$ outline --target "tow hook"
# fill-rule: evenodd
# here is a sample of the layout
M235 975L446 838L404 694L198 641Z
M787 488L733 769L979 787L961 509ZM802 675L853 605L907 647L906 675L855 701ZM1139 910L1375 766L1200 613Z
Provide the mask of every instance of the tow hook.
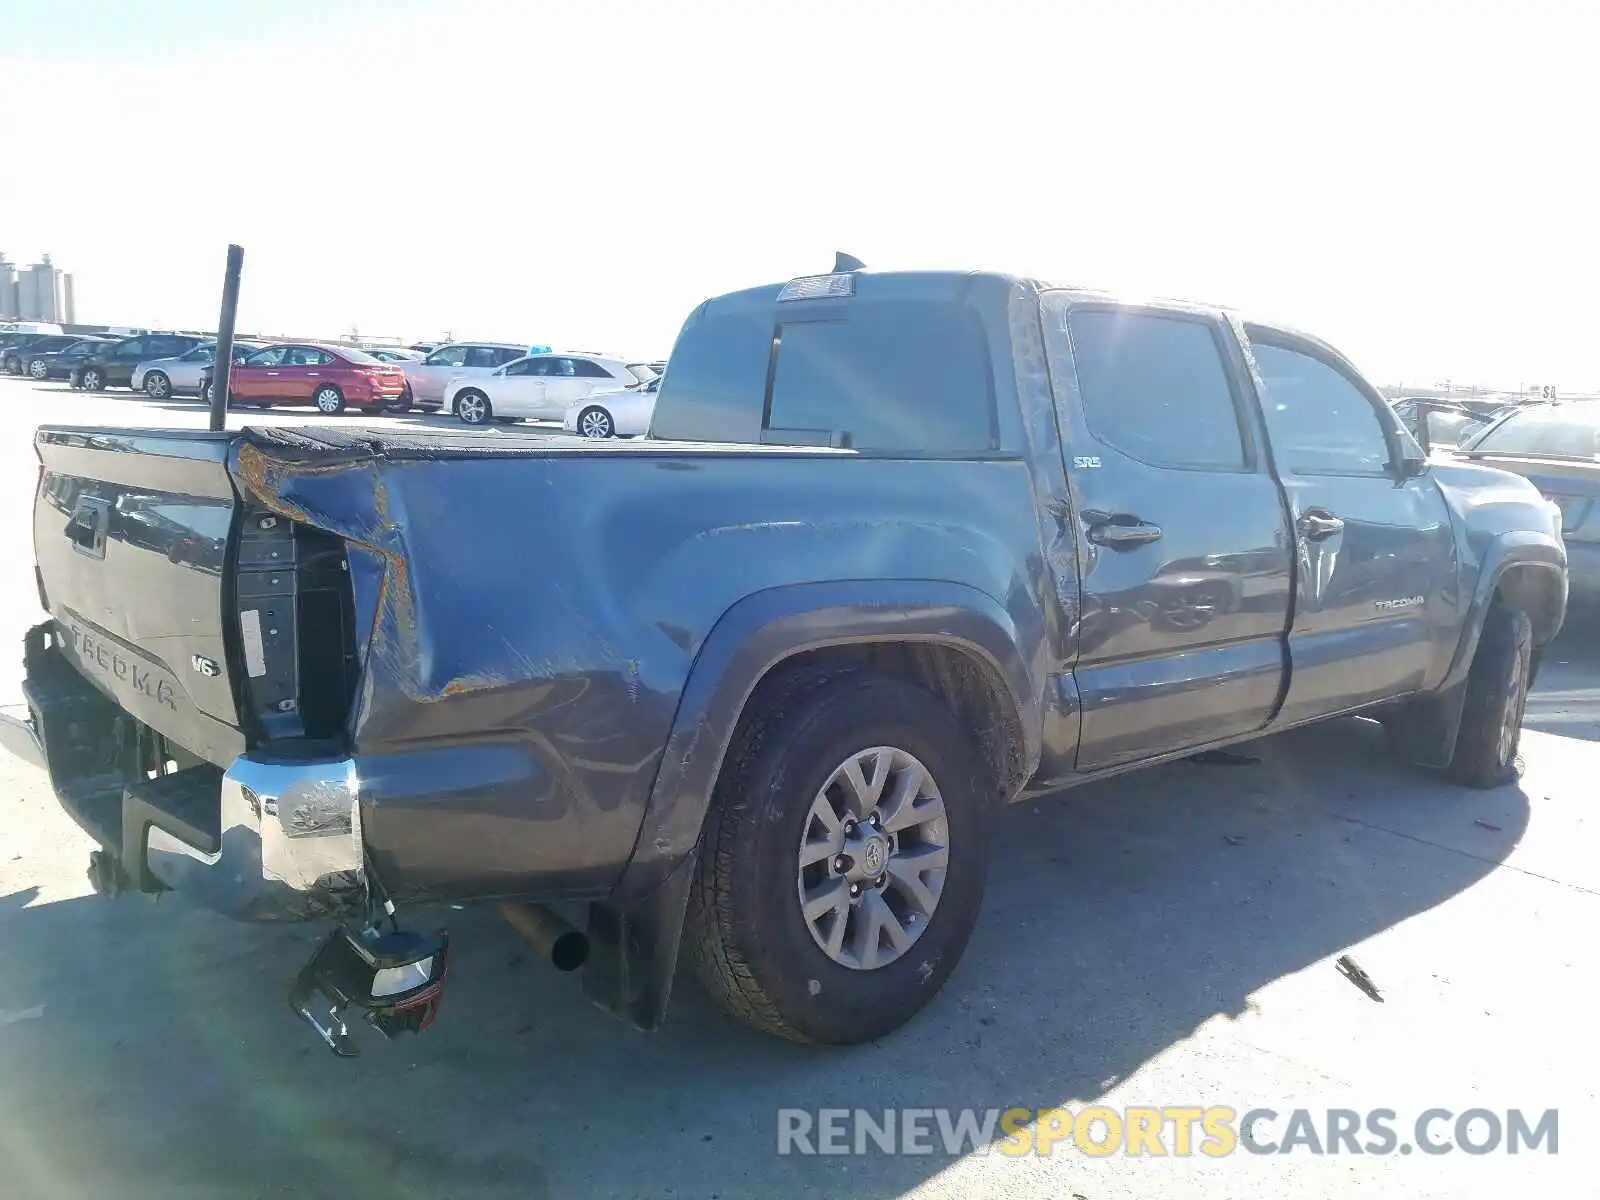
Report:
M354 932L341 924L325 938L298 976L289 996L289 1003L338 1057L352 1057L359 1054L344 1017L353 1006L365 1021L389 1039L404 1032L420 1033L436 1019L448 968L449 934L427 935L393 929L387 933L374 924Z

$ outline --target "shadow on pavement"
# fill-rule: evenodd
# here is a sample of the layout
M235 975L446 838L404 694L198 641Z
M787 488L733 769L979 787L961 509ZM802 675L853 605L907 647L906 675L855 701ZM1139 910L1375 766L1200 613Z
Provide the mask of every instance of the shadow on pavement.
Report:
M1529 696L1524 724L1526 728L1591 741L1600 741L1600 657L1600 611L1593 609L1575 609L1570 611L1562 631L1544 652L1535 688Z
M768 1040L723 1017L683 978L665 1030L642 1036L601 1014L484 910L412 914L418 927L449 921L458 953L438 1026L420 1038L387 1044L368 1032L359 1061L334 1060L288 1012L283 993L322 927L244 927L192 908L176 897L34 903L31 891L0 898L0 1023L0 1100L0 1170L19 1195L252 1196L841 1195L895 1197L950 1165L947 1157L777 1157L777 1108L1047 1105L1096 1097L1214 1017L1242 1015L1257 989L1453 897L1487 875L1524 833L1529 807L1520 788L1469 794L1387 764L1378 728L1352 720L1280 737L1248 749L1261 761L1235 767L1180 763L1010 809L997 830L986 908L967 956L943 993L911 1027L871 1047L827 1051ZM1472 818L1493 815L1493 837Z

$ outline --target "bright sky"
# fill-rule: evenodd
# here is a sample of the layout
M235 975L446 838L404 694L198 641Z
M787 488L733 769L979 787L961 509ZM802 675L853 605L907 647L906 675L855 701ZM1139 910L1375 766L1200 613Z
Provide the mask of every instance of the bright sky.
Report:
M1064 0L830 4L493 0L8 0L0 29L0 249L27 263L44 250L76 276L81 321L197 326L215 323L226 243L246 247L241 324L267 331L521 340L664 355L690 307L717 292L828 268L840 248L876 267L988 267L1074 283L1218 301L1296 323L1333 341L1381 381L1551 383L1568 390L1600 390L1600 179L1595 164L1600 4L1473 3L1082 4Z

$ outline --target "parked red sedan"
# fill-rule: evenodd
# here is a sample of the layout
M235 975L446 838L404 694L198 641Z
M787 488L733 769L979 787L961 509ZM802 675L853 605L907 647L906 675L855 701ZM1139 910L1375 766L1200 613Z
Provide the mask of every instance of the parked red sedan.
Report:
M262 348L232 368L230 380L230 403L243 406L312 405L325 414L339 414L352 405L376 413L401 398L405 384L404 374L396 367L352 347L283 343Z

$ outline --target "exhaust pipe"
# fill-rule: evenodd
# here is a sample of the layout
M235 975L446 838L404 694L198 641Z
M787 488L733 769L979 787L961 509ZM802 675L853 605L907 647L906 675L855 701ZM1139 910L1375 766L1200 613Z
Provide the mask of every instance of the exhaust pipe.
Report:
M545 905L504 902L499 905L499 910L511 926L552 962L556 969L563 972L576 971L588 960L590 948L587 936Z

